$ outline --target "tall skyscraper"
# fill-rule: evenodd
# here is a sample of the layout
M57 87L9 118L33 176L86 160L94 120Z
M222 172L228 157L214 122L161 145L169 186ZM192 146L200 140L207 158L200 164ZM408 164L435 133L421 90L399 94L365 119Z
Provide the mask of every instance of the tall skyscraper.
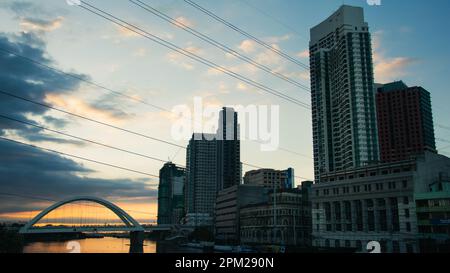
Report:
M310 52L312 107L315 180L320 183L320 175L325 173L358 167L379 159L374 87L371 42L368 24L364 20L363 8L342 5L337 11L324 21L311 29Z
M185 203L187 216L197 225L196 221L201 218L203 223L205 218L210 218L211 225L215 210L216 196L218 189L217 176L218 178L218 142L213 140L215 135L207 134L193 134L191 139L187 148L186 169Z
M218 191L229 187L241 184L241 177L240 146L238 115L233 109L224 107L220 113L219 118L219 124L217 133L218 149Z
M409 87L401 81L379 86L377 90L377 108L380 148L381 161L386 162L391 162L404 160L428 151L436 153L434 130L431 104L430 93L421 87Z
M177 166L171 162L167 162L159 172L160 180L158 190L158 224L179 224L184 214L184 196L185 174L185 169Z

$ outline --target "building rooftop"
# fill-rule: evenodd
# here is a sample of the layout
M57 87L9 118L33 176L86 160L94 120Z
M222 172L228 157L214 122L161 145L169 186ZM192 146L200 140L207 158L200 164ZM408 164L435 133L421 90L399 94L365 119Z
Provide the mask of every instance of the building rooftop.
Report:
M359 27L368 27L368 24L364 20L364 13L362 7L358 7L346 5L342 5L340 8L329 17L321 23L310 29L310 34L311 40L310 44L312 45L317 43L321 39L326 36L330 33L335 31L338 28L344 25L349 25Z

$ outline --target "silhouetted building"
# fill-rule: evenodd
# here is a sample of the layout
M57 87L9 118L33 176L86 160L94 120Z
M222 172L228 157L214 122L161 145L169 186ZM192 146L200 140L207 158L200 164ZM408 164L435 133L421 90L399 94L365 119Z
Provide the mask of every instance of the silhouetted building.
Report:
M313 185L312 192L313 245L317 247L350 248L365 252L368 242L373 241L380 242L382 253L415 253L420 252L419 241L420 226L424 224L419 217L422 210L417 205L422 206L422 201L416 201L416 198L428 200L434 199L439 200L439 193L433 197L421 194L429 192L430 186L441 180L442 174L450 174L450 158L430 152L426 152L415 159L389 163L382 163L323 175L321 183ZM423 212L429 212L434 209L423 208ZM441 209L446 209L444 205Z
M277 189L290 189L294 188L295 184L295 180L294 171L291 167L286 170L262 169L254 170L246 172L244 178L244 185L256 185L271 188L275 187Z
M218 178L218 142L214 139L216 135L206 134L193 134L191 139L187 148L186 167L186 177L185 196L186 216L189 216L190 223L197 225L211 225L215 211L216 198L218 187L217 176ZM209 219L209 223L207 223L205 219Z
M314 155L315 182L321 182L321 175L325 173L359 167L371 162L379 160L377 125L376 119L371 37L368 24L364 20L363 8L343 5L327 19L311 29L310 48L310 61Z
M268 201L269 194L268 196L269 189L261 186L249 185L236 185L219 191L216 203L215 228L215 232L216 242L223 243L230 245L236 245L240 243L239 237L240 231L239 215L241 207Z
M439 179L430 185L428 192L419 193L415 195L416 208L417 214L420 249L422 253L450 253L450 179L447 173L441 173Z
M273 190L270 190L270 194L267 202L244 206L240 210L240 240L242 244L255 244L289 246L298 246L307 247L311 246L311 208L309 199L312 182L306 182L301 188L289 189L278 191L274 194Z
M377 88L377 109L381 162L390 162L408 159L414 156L422 154L426 151L436 152L432 110L431 106L430 93L421 87L409 87L400 81L382 85Z
M238 113L233 110L235 109L224 107L220 113L219 118L219 124L217 133L218 149L218 190L241 184L241 179L242 175L240 157L240 140L239 136L240 130L238 122Z
M157 224L179 224L184 215L184 195L185 173L185 169L177 166L171 162L167 162L159 172L158 202L158 217Z

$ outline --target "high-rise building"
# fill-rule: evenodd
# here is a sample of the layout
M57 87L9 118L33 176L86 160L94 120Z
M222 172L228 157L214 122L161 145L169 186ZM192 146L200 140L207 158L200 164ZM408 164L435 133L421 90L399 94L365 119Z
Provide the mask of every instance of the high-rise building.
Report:
M218 149L218 191L229 187L241 184L241 179L242 175L241 171L240 152L240 142L239 133L238 114L233 109L224 107L220 113L219 118L219 124L217 133Z
M362 166L370 162L378 161L379 157L373 72L371 37L368 24L364 20L363 8L343 5L337 11L324 21L311 29L310 50L310 61L314 154L315 180L319 183L321 174Z
M431 106L430 93L421 87L409 87L401 81L378 86L376 98L377 104L377 111L381 161L386 162L391 162L408 159L413 156L422 154L426 151L436 152L432 110Z
M291 167L286 170L262 169L254 170L246 172L244 178L244 185L253 185L262 186L267 188L271 188L275 187L277 189L291 189L295 187L294 171Z
M238 114L231 108L224 107L219 114L219 122L216 134L194 134L188 145L187 152L187 175L186 173L187 180L185 189L186 193L186 216L190 223L202 223L202 226L209 222L212 226L212 221L214 216L217 192L221 190L241 184L240 140L239 133Z
M177 166L171 162L167 162L159 172L160 181L159 179L158 196L158 224L179 224L184 214L184 195L185 173L185 169Z
M211 226L215 210L216 196L218 189L217 176L218 178L218 142L214 139L216 135L206 134L193 134L191 139L187 148L186 169L185 203L186 211L186 215L194 225L200 224L207 225L205 219L209 218ZM202 221L196 222L197 217Z

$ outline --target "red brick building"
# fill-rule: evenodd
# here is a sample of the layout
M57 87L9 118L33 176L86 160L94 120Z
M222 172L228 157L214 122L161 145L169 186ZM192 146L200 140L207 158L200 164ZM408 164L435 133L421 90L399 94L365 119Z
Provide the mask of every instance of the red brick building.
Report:
M380 158L382 162L393 162L408 159L418 154L422 154L426 150L436 153L433 119L432 115L430 93L421 87L409 87L400 81L383 85L377 88L376 103L377 101L377 112L380 152Z

